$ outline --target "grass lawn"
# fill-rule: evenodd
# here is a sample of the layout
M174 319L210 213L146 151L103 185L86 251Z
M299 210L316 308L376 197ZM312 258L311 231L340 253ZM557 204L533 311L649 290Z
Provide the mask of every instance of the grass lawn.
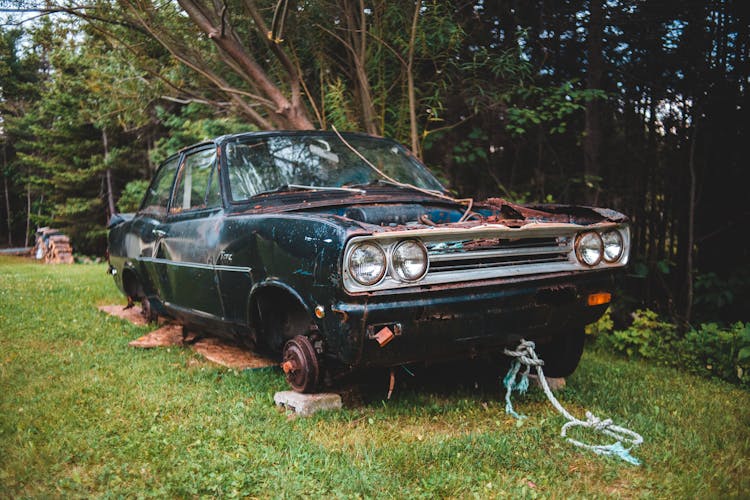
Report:
M646 442L633 452L644 464L639 467L574 448L557 435L563 422L537 389L514 401L517 410L530 416L520 424L504 414L503 394L459 387L447 390L401 390L391 402L378 402L303 419L289 419L273 406L273 392L287 388L278 368L240 372L214 366L187 349L136 350L126 343L148 331L96 311L96 305L123 302L103 265L46 266L0 256L0 498L35 497L142 496L423 497L568 496L745 497L750 495L750 393L721 382L697 378L674 370L589 352L558 398L573 413L581 417L586 409L642 433Z

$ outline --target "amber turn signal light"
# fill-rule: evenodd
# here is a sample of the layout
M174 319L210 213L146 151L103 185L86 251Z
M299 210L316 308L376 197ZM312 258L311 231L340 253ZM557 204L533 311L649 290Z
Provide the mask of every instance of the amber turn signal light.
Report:
M325 317L325 308L321 305L317 305L314 310L314 315L315 313L316 318L321 319Z
M598 293L593 293L588 296L588 305L593 306L605 304L609 303L611 300L611 293L605 292Z

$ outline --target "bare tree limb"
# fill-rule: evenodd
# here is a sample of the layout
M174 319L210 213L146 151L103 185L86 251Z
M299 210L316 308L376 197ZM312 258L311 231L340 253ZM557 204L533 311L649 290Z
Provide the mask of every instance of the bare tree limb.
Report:
M176 44L170 43L156 30L152 28L145 18L142 17L139 12L134 11L134 14L153 38L155 39L163 46L178 60L206 78L213 83L221 90L229 95L231 100L241 109L244 114L260 127L266 129L274 128L268 120L251 107L243 100L238 97L243 93L237 89L233 89L225 80L206 68L205 66L196 61L192 60L178 48ZM260 97L251 94L249 97L256 99L262 104L272 107L273 103Z
M194 0L178 0L179 4L198 27L211 38L211 40L239 65L242 70L256 83L260 91L275 105L275 109L269 111L277 114L282 119L292 128L299 129L310 129L314 128L308 117L306 112L299 102L291 102L270 79L267 74L258 64L255 60L241 45L235 37L219 37L210 35L218 33L218 31L200 3Z
M322 127L324 126L324 118L311 93L305 82L304 78L300 78L299 80L304 92L307 97L310 104L316 116L319 125ZM291 47L291 50L298 74L302 76L302 70L301 65L299 59L296 54L293 47Z
M228 105L231 103L218 103L202 99L191 98L187 99L166 95L159 96L161 99L181 104L187 104L194 103L214 106L218 105L221 106Z
M421 158L421 151L416 113L416 103L413 66L414 58L416 34L421 6L421 0L417 0L416 3L411 27L408 53L407 76L407 88L409 108L411 147L414 154Z
M95 21L123 27L139 32L143 34L147 34L143 28L135 24L91 13L93 7L89 6L77 6L75 7L53 7L28 9L22 8L0 9L0 12L15 13L29 13L33 12L38 13L38 15L22 20L18 24L24 23L40 17L57 14L68 14L77 18L89 21Z
M300 91L300 84L305 84L301 80L301 72L288 55L276 42L267 36L262 38L265 40L268 47L282 64L289 78L293 105L299 105ZM263 33L269 33L268 28L253 0L244 0L245 9L252 18L259 30Z

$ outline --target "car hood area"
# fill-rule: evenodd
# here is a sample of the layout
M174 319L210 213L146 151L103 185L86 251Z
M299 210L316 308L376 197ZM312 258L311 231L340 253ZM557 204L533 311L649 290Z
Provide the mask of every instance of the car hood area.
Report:
M285 214L325 219L344 228L347 232L366 233L437 228L475 228L483 225L502 226L510 228L521 228L528 225L561 224L583 226L612 223L624 223L628 220L625 215L615 210L575 205L541 204L519 205L501 198L491 198L480 201L433 196L425 193L382 188L368 189L366 193L347 194L324 192L290 192L258 199L252 207L236 207L234 215L266 214Z

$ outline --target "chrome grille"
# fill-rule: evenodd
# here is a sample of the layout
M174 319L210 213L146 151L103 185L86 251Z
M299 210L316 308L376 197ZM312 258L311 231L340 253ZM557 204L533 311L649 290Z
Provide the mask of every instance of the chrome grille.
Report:
M483 238L468 240L457 240L434 242L426 242L430 264L430 272L435 273L490 269L498 269L511 266L519 266L561 262L566 262L572 249L572 239L568 237L551 237L547 238Z

